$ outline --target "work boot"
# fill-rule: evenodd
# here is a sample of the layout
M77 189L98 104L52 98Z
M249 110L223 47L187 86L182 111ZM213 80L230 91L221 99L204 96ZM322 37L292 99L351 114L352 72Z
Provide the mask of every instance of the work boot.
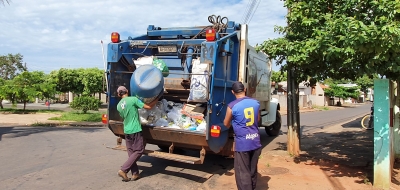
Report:
M125 171L119 170L118 173L118 177L119 175L122 179L122 181L127 182L131 180L127 177L127 173L123 172Z
M139 174L136 174L132 175L132 176L131 180L134 181L138 180L140 178Z

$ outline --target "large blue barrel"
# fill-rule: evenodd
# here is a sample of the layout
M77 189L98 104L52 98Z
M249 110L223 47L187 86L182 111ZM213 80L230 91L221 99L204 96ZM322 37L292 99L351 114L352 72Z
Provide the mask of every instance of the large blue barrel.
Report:
M130 89L131 95L136 95L142 98L150 98L158 96L161 92L163 92L164 83L164 79L162 73L159 69L152 65L143 65L136 69L133 73L130 82Z

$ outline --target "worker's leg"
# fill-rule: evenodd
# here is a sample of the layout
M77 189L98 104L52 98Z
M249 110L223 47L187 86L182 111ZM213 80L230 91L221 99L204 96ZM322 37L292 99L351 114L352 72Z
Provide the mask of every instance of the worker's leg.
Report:
M251 190L252 188L252 184L250 162L250 156L249 152L239 152L235 151L234 165L235 173L235 177L238 190Z
M131 156L130 155L130 159L132 159L132 164L130 168L132 175L138 175L139 173L139 169L137 163L137 162L143 154L145 148L144 145L144 140L141 132L137 133L135 133L133 139L133 144L132 148L133 152Z
M126 134L125 137L126 147L128 155L128 160L121 166L121 170L126 173L128 173L130 168L131 168L132 163L131 159L131 155L132 155L134 151L133 150L133 146L134 140L133 142L134 134Z
M261 153L261 148L254 150L250 152L250 157L251 155L250 162L250 168L252 185L252 189L255 189L256 187L258 171L257 168L259 157Z

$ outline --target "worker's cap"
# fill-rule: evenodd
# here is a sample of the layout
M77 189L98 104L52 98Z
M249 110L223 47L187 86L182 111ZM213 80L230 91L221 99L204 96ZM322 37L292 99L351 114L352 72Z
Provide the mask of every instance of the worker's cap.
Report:
M125 86L119 86L117 90L118 95L119 94L123 93L127 93L128 90L127 90Z
M243 84L241 83L243 82L234 82L232 86L232 90L236 93L238 93L244 91L245 88Z

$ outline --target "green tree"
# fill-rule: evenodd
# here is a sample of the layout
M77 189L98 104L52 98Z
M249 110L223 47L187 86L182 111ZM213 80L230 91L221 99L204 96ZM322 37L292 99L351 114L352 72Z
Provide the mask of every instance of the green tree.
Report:
M288 63L282 67L284 71L289 68L294 68L299 81L304 80L309 76L322 80L327 78L340 79L349 79L354 80L363 76L363 74L371 75L377 73L391 79L398 79L400 68L400 21L400 0L366 0L362 1L356 0L310 0L306 1L292 0L285 0L285 6L289 11L287 15L287 26L274 28L276 31L284 35L282 38L273 39L265 41L257 48L276 60L279 66L285 59Z
M23 62L23 57L21 54L17 54L13 55L14 54L7 54L9 55L0 56L0 79L4 79L3 84L7 83L11 83L7 80L12 80L15 76L19 74L19 73L27 70L26 66ZM4 89L0 94L0 108L3 109L2 101L7 98L12 98L10 97L12 93L8 93L9 89Z
M50 74L51 79L57 84L56 90L60 92L68 92L70 91L76 94L83 95L90 95L95 93L99 93L103 92L103 71L97 68L88 68L68 69L62 68L57 71L52 71Z
M271 80L271 81L276 82L288 81L287 80L287 72L281 71L272 71Z
M81 94L83 91L84 86L82 85L80 73L78 69L71 69L61 68L60 70L52 72L50 75L51 76L53 81L57 84L56 90L63 93L71 91L72 92L77 94Z
M370 77L366 75L361 76L363 77L358 78L355 82L360 88L360 89L364 94L364 98L365 98L368 92L368 88L372 88L374 84L373 79L375 79L380 78L376 75L374 75Z
M287 0L283 3L288 10L287 19L287 26L274 28L284 37L264 41L257 49L269 55L269 59L275 59L277 65L281 65L286 60L287 64L282 66L281 70L294 71L294 79L297 83L311 77L321 81L327 78L356 80L364 74L371 75L376 73L389 79L394 79L398 81L400 69L400 21L400 0L320 0ZM288 152L299 155L300 143L299 138L299 125L293 127L289 122L288 139ZM288 100L298 100L298 92L296 97ZM299 119L297 114L293 120ZM293 89L298 90L298 86Z
M84 96L77 97L71 102L70 107L77 110L82 110L83 113L87 113L87 111L92 110L97 111L101 105L101 101L93 97L84 95Z
M19 100L23 102L24 104L24 110L25 112L26 104L27 102L32 101L37 97L41 95L41 86L44 81L45 76L43 72L39 71L27 72L29 71L25 71L15 77L12 81L12 85L13 85L12 91L15 97L15 100Z
M38 98L45 99L54 99L55 95L59 92L56 89L57 84L55 82L49 75L44 74L44 79L42 83L37 85L40 87L39 88L39 91Z
M358 99L360 93L358 88L356 87L347 87L339 86L336 84L332 84L328 86L330 87L326 89L325 90L325 95L331 97L338 97L340 102L340 99L344 99L350 97L356 99Z
M82 83L84 87L83 90L82 95L90 95L95 93L99 93L103 92L103 71L97 68L88 68L80 71L82 72L81 77Z

